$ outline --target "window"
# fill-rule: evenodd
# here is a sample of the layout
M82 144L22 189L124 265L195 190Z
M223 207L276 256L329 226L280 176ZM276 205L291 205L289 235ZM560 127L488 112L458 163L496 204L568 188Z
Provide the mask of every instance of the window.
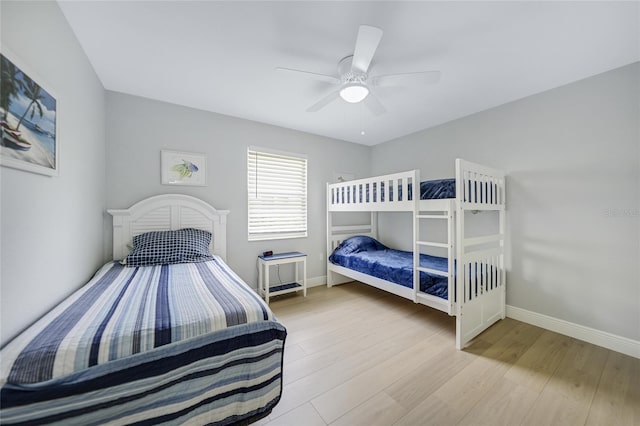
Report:
M248 237L249 241L273 239L307 237L307 158L301 155L271 151L260 148L250 147L247 154L248 209Z

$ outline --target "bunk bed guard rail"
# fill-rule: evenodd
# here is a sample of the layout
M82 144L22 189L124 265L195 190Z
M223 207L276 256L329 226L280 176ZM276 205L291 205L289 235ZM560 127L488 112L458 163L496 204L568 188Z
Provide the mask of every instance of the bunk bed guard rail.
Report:
M328 185L328 210L333 211L413 211L416 207L415 203L419 197L413 197L414 188L419 188L420 179L418 169L409 171L338 183Z

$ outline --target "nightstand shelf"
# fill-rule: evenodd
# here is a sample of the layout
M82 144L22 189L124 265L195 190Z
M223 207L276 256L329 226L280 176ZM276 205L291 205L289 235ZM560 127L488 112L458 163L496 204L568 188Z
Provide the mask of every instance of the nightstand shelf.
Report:
M302 291L306 298L307 287L306 270L306 263L307 255L300 252L288 252L286 253L277 253L270 256L258 256L258 292L269 304L269 297L293 292ZM270 286L269 279L269 267L276 265L288 264L292 263L295 269L295 282ZM302 270L302 274L300 277L300 266Z

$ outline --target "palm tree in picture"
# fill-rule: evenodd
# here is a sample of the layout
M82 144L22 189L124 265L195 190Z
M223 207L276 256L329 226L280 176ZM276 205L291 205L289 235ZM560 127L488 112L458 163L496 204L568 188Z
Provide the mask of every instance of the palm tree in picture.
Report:
M16 77L18 76L19 70L13 63L3 56L1 56L1 61L0 66L1 70L0 79L0 107L3 111L2 120L6 122L9 110L13 97L17 96L20 90L24 87L22 81Z
M36 110L41 118L43 115L43 110L41 101L44 97L41 91L41 87L30 78L23 74L24 79L25 83L23 89L24 94L30 101L29 105L21 117L16 127L16 130L19 130L20 126L25 118L28 112L31 111L30 118L33 120Z

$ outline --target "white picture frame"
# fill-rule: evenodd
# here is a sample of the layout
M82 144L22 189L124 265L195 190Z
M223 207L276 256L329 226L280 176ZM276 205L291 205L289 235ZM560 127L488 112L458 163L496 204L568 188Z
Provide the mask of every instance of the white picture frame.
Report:
M12 75L12 80L3 83L3 88L12 87L11 91L0 106L1 137L0 144L0 165L12 168L49 176L59 176L60 138L59 124L60 120L60 99L50 87L48 83L3 44L0 49L2 76Z
M191 186L206 186L206 177L207 173L206 166L206 155L201 153L197 153L167 150L161 150L161 184L166 185Z

